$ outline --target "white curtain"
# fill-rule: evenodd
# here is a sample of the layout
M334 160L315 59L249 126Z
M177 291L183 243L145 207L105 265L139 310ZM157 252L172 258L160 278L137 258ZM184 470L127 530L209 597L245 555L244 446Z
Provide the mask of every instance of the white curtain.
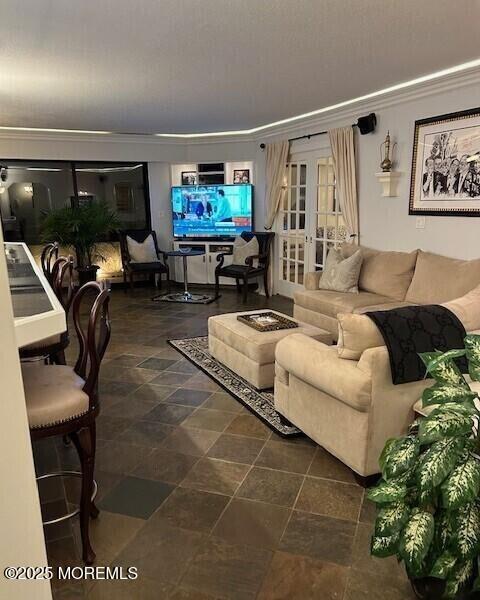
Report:
M285 178L286 176L286 165L288 160L289 148L289 140L266 144L266 206L265 229L270 230L273 226L276 215L283 200L283 197L286 192Z
M336 181L336 188L340 206L347 231L347 240L354 244L358 244L359 240L359 226L358 203L356 181L355 152L354 145L353 128L351 127L338 128L329 131L330 146L332 150L333 164Z

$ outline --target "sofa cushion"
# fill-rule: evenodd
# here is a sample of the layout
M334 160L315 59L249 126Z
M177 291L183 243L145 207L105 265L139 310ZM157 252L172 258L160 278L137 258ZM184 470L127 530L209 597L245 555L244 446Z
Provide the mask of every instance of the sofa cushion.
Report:
M457 316L464 326L466 331L469 332L480 329L480 285L479 285L463 296L444 303L444 306L450 309Z
M324 290L329 290L347 293L358 293L358 282L362 261L362 255L359 250L345 259L340 250L333 248L329 251L319 283L319 289Z
M385 303L389 302L389 298L368 292L360 292L357 294L348 294L339 292L323 290L314 291L300 290L294 293L294 303L308 309L335 318L339 312L352 312L357 308Z
M342 247L342 255L351 256L359 247L364 257L359 279L359 289L389 297L398 300L404 300L408 289L411 283L417 258L417 250L409 253L392 251L382 251L362 246L360 247L344 243Z
M427 252L419 251L414 275L405 299L411 302L422 304L430 304L446 302L462 296L480 284L480 259L472 260L462 260L450 258Z
M361 307L354 310L353 312L357 314L364 314L365 312L389 310L395 308L399 308L407 306L413 306L414 303L403 301L397 301L392 299L388 302L370 306Z

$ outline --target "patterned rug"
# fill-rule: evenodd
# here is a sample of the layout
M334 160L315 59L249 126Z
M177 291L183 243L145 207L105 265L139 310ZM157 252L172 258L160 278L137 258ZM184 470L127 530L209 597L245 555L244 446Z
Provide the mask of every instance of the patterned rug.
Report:
M184 356L243 404L277 433L283 436L289 436L298 435L302 433L298 428L280 419L279 415L274 407L273 391L259 391L248 382L230 370L210 355L208 348L208 339L207 336L169 340L169 343Z

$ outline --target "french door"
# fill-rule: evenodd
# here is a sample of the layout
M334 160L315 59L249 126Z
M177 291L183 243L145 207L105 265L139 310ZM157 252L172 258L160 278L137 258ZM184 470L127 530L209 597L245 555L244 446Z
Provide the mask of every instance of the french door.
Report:
M276 292L291 297L294 291L303 287L305 273L323 268L329 249L339 245L346 239L346 231L336 194L332 158L325 151L323 156L313 153L304 159L290 162L287 167L284 196L276 222L277 240L277 271Z

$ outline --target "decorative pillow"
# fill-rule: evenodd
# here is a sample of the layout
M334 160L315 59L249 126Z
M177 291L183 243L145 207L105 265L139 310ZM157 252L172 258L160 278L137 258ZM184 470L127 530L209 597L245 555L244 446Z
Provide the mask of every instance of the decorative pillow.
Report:
M357 314L343 313L337 315L339 331L337 350L339 357L352 360L358 360L366 349L385 345L383 338L374 322L366 314ZM442 304L456 315L462 323L468 333L480 329L480 285L463 296Z
M158 258L155 247L153 235L149 234L141 244L127 235L126 237L129 254L132 262L135 263L143 263L158 262Z
M340 250L333 248L328 253L323 272L319 282L319 289L351 293L358 293L358 281L363 258L360 250L356 252L351 256L344 259Z
M248 242L240 236L235 238L233 246L233 257L232 264L237 265L245 266L245 261L248 257L258 255L259 253L259 245L256 236L252 237L252 239ZM254 259L253 264L254 268L258 266L258 259Z

